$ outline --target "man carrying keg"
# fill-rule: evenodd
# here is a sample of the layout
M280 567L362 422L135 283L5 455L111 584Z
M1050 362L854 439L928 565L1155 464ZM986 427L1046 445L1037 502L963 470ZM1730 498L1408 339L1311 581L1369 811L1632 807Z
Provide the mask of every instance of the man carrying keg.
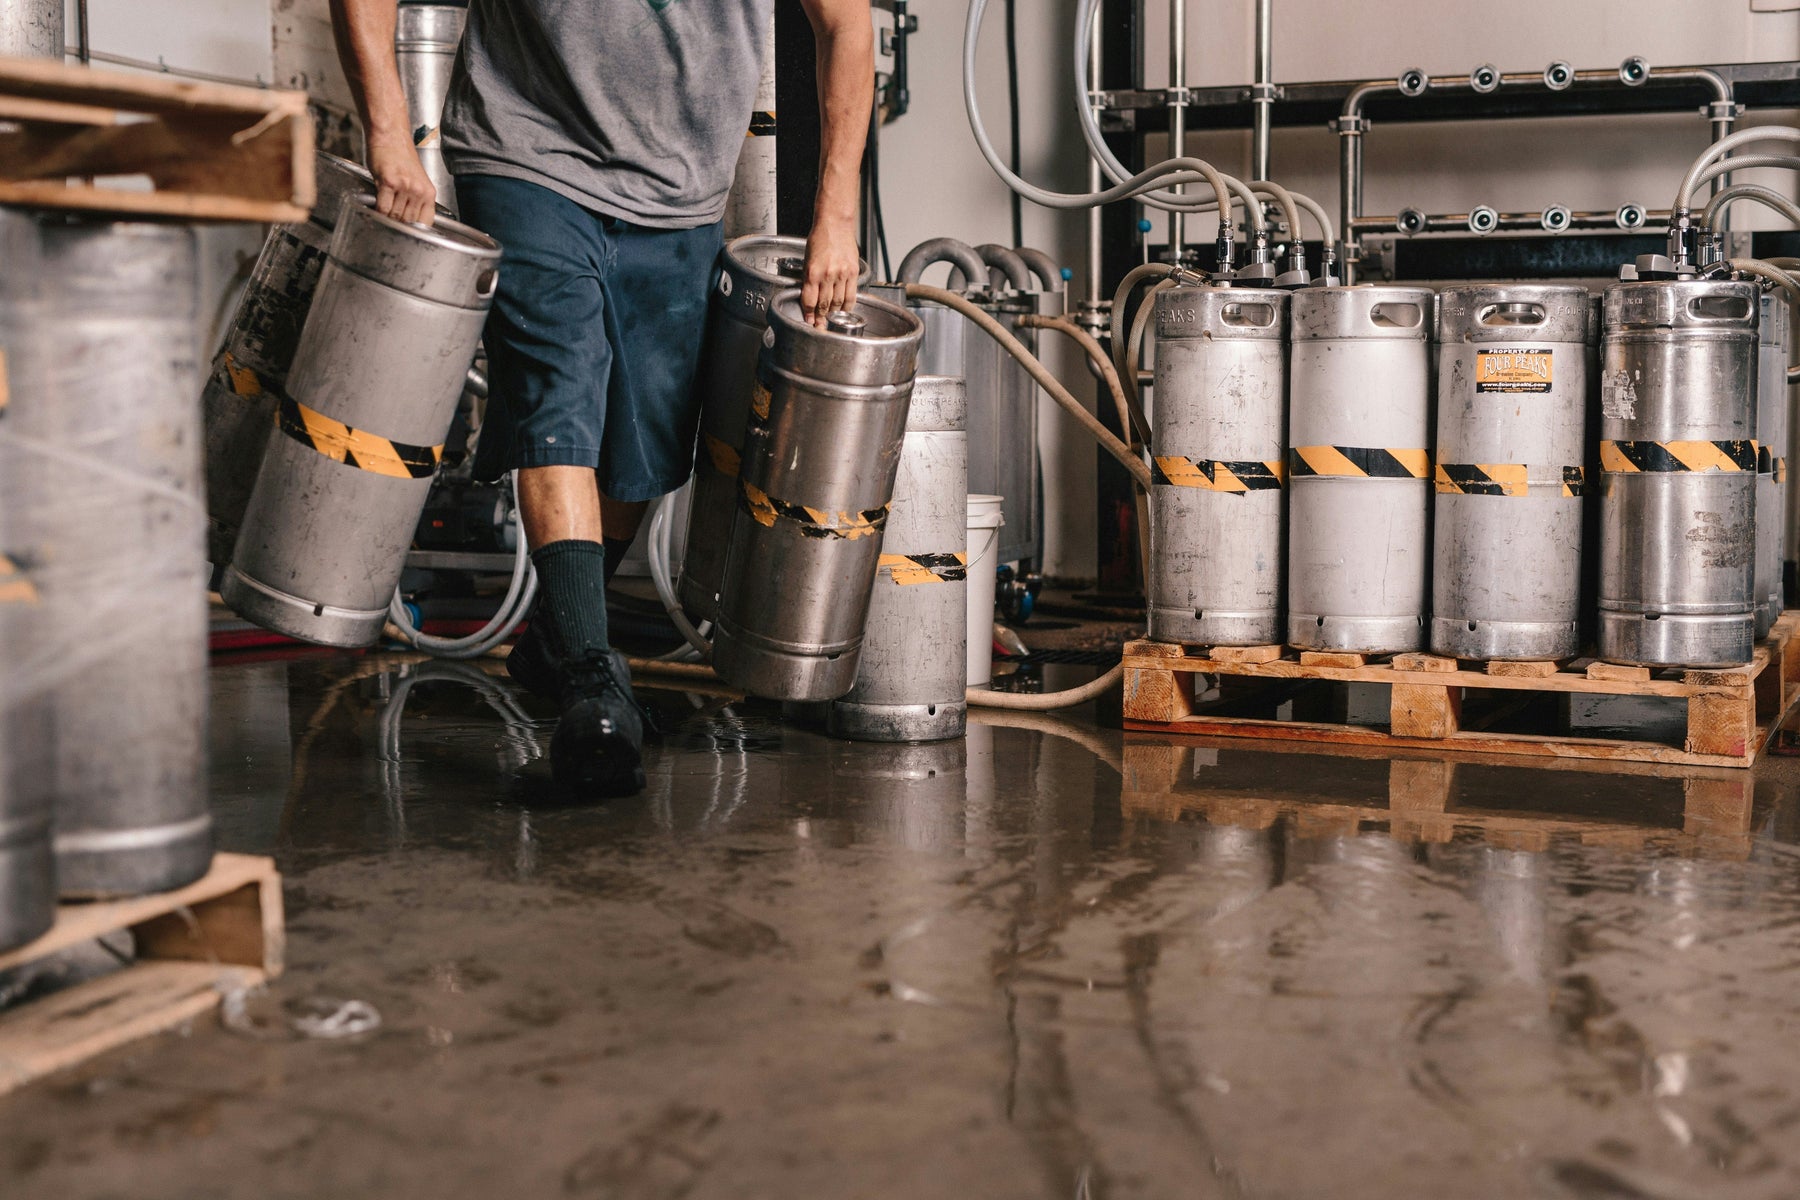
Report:
M518 469L521 514L542 594L534 620L507 662L516 681L562 704L551 759L558 782L589 795L626 795L642 789L643 716L632 698L624 656L609 648L604 586L636 533L647 502L679 487L690 473L698 413L693 384L726 199L754 103L772 0L472 0L440 133L463 219L498 239L504 250L500 287L485 334L493 398L475 465L480 479ZM860 164L872 101L874 40L868 0L801 0L817 39L823 150L802 297L809 318L852 304L859 268L856 232ZM414 147L394 52L398 0L331 0L340 56L359 101L381 212L409 221L430 222L436 193Z

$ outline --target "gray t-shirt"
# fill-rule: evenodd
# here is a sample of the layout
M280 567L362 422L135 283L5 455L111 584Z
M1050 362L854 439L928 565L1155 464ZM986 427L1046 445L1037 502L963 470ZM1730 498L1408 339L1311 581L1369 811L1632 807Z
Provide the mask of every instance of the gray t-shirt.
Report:
M540 184L596 211L648 226L685 229L720 218L753 111L772 0L473 0L442 123L444 154L453 173L508 176Z

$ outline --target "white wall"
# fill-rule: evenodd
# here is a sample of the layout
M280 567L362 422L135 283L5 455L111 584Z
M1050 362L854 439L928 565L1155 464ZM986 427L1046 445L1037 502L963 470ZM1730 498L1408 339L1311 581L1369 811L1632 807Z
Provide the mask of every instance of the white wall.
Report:
M1277 82L1392 77L1412 67L1461 76L1480 63L1533 72L1560 58L1580 68L1609 67L1636 53L1659 65L1800 59L1800 12L1753 12L1751 0L1400 0L1357 4L1342 0L1274 0L1274 55ZM1607 210L1629 201L1665 208L1681 171L1709 137L1698 113L1632 120L1555 120L1503 124L1379 125L1368 138L1365 212L1390 213L1410 204L1432 211L1462 211L1481 202L1503 209L1536 209L1552 203ZM924 237L947 234L969 241L1004 240L1008 227L1006 192L979 156L967 129L958 76L964 0L918 0L912 112L883 134L883 171L890 245L896 256ZM1085 170L1066 62L1074 0L1018 0L1025 175L1042 186L1085 191ZM1048 570L1057 575L1092 576L1094 555L1092 451L1046 404L1042 440L1047 483ZM1247 83L1253 76L1253 0L1189 0L1188 59L1191 86ZM1336 137L1322 129L1276 131L1272 174L1337 209ZM980 103L994 141L1004 149L1006 124L1000 0L992 0L982 42ZM1083 290L1084 226L1082 217L1026 206L1026 236L1076 269L1075 295ZM1167 0L1147 0L1147 85L1168 83ZM1234 172L1248 172L1248 133L1194 135L1188 148ZM1771 219L1742 205L1733 217L1739 228L1767 227ZM1747 173L1744 178L1794 192L1794 178ZM1204 223L1189 237L1211 235Z

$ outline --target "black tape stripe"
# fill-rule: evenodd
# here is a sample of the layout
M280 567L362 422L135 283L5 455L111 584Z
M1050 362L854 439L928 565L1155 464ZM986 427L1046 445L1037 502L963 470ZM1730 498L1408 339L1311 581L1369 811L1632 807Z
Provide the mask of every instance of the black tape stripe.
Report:
M1651 441L1614 441L1605 444L1628 463L1633 471L1649 473L1686 473L1697 470L1680 459L1665 445ZM1753 472L1758 469L1758 444L1752 440L1715 441L1710 443L1740 471Z
M752 113L747 136L753 137L774 136L777 132L776 114L771 111L757 111Z
M1505 484L1495 480L1474 464L1440 464L1437 469L1459 493L1471 495L1503 496L1508 494Z
M1237 491L1276 490L1284 486L1285 481L1275 468L1279 465L1261 461L1203 460L1181 458L1205 478L1214 490ZM1169 476L1158 458L1153 457L1151 468L1153 484L1183 486ZM1222 470L1228 481L1233 478L1241 487L1220 487Z
M313 412L289 397L283 396L278 399L277 424L282 433L309 449L356 469L397 477L391 466L396 463L413 479L430 478L437 469L442 448L401 443L346 426L339 426L341 433L333 431L322 445L323 430L315 428L315 423L339 424Z
M1365 477L1412 479L1423 478L1387 449L1375 447L1331 446ZM1321 475L1302 455L1298 447L1290 451L1290 473L1295 476L1317 476Z
M1563 495L1571 497L1580 497L1585 494L1586 486L1585 468L1578 466L1563 466L1562 471L1562 483Z

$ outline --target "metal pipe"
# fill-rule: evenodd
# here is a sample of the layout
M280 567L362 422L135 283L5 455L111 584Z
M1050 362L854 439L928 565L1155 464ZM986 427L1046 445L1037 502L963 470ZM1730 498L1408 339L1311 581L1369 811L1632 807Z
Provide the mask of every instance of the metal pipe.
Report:
M1424 226L1413 230L1400 229L1400 216L1392 215L1358 217L1353 224L1354 233L1404 233L1410 236L1419 233L1473 232L1469 227L1470 213L1423 214ZM1603 229L1629 229L1646 232L1660 224L1666 224L1671 214L1668 210L1644 210L1642 223L1636 226L1622 226L1619 222L1619 213L1615 210L1568 212L1568 225L1555 232ZM1487 232L1529 230L1550 232L1543 225L1544 212L1495 213L1496 224Z
M1347 285L1354 283L1361 249L1353 227L1361 211L1363 199L1363 137L1366 130L1366 119L1359 116L1343 116L1337 122L1340 141L1340 210L1339 229L1341 240L1340 258L1343 282Z
M1273 108L1275 97L1272 60L1272 0L1257 0L1255 35L1256 41L1255 81L1252 90L1253 118L1252 179L1266 180L1272 177L1270 168Z
M78 59L83 66L91 65L92 61L89 15L89 0L78 0L77 9L77 39Z
M1104 299L1103 280L1104 266L1102 209L1095 205L1087 211L1087 252L1086 257L1087 287L1087 304L1097 309ZM1088 77L1094 86L1089 95L1090 105L1097 120L1102 110L1099 87L1103 57L1102 34L1100 23L1094 22L1088 46ZM1097 157L1090 154L1087 159L1088 191L1097 194L1105 185Z
M1170 0L1170 67L1169 114L1170 158L1185 157L1186 120L1186 0ZM1172 211L1169 216L1170 251L1173 262L1179 263L1184 255L1185 217L1180 211ZM1186 190L1178 186L1171 190L1179 192Z

